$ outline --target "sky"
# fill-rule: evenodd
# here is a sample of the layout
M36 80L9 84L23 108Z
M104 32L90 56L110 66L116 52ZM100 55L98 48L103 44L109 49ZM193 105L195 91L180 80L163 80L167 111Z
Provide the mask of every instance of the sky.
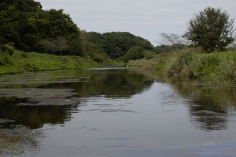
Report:
M34 0L40 2L44 10L53 9L63 9L65 14L69 14L73 21L81 30L85 30L88 32L92 31L101 33L108 32L129 32L137 36L139 36L150 41L155 47L158 43L161 39L159 34L162 32L169 34L175 34L182 35L186 30L187 26L187 22L202 10L208 7L220 8L224 11L228 12L230 16L230 19L236 19L236 0L49 0ZM236 27L235 22L234 23L234 27Z

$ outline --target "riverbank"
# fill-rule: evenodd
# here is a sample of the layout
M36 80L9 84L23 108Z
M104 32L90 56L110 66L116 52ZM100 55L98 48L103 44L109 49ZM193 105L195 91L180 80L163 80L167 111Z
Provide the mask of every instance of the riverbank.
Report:
M127 66L132 67L141 67L147 70L155 70L159 76L167 77L169 79L178 79L194 81L196 80L199 81L210 82L214 85L221 85L221 84L233 86L236 82L236 52L219 52L207 54L205 53L182 53L166 53L155 55L155 57L151 59L132 60L127 63ZM102 54L98 54L95 56L88 56L84 57L76 56L60 56L40 53L32 52L27 53L13 49L12 53L1 53L0 64L0 74L9 74L20 73L30 71L41 71L64 70L79 69L86 68L108 66L124 66L124 63L121 61L112 60Z
M234 85L236 82L236 52L217 52L208 54L204 53L176 53L162 54L156 55L156 57L150 60L144 60L146 59L141 60L131 61L128 62L128 66L135 66L142 67L146 69L151 69L157 71L158 74L172 79L187 79L193 81L193 80L202 81L210 81L214 85L218 85L222 84L227 85Z
M101 58L88 56L87 57L73 56L60 56L41 53L32 52L28 52L28 53L16 50L12 53L12 54L0 52L1 53L0 64L0 74L9 74L20 73L30 71L46 71L59 70L63 70L78 69L95 67L108 66L123 66L124 64L123 62L119 62L102 56L99 57Z

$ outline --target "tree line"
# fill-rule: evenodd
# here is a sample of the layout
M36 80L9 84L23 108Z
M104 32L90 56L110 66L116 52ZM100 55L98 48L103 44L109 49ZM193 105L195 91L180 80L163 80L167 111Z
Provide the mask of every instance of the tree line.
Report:
M40 3L33 0L3 0L0 4L0 18L1 22L0 29L0 48L2 51L9 50L9 46L27 52L35 52L62 55L75 55L84 56L88 55L93 56L97 54L103 54L107 57L114 59L123 57L129 49L135 46L143 50L153 50L154 48L152 44L147 40L127 32L110 32L106 33L88 32L81 30L73 21L68 14L65 14L62 9L58 10L54 9L47 10L43 10Z
M115 59L119 58L127 61L130 59L138 59L143 57L147 51L155 53L172 52L177 52L188 46L198 46L202 47L204 51L208 52L221 51L225 50L225 47L234 42L235 38L234 34L235 32L233 26L234 20L229 19L229 14L222 10L209 7L196 14L189 22L186 31L182 37L175 34L171 34L161 33L162 41L159 46L154 47L149 41L138 36L136 36L128 32L109 32L105 33L89 32L82 30L75 24L68 14L65 14L62 9L58 10L55 9L43 10L41 3L33 0L2 0L0 4L0 18L1 22L0 29L0 51L11 51L11 47L27 52L35 52L62 55L69 55L90 56L99 61L101 59L98 55Z

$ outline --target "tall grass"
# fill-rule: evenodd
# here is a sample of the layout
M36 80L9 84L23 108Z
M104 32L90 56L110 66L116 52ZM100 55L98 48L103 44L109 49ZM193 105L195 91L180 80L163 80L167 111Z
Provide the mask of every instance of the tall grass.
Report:
M236 52L219 52L207 54L205 53L197 53L184 52L180 53L159 54L155 56L155 58L148 60L144 60L132 61L128 62L128 66L137 66L142 67L148 69L154 69L161 75L171 78L176 78L196 80L205 81L210 81L215 84L236 84Z
M235 83L236 81L236 53L234 52L218 52L216 53L207 54L203 53L201 54L189 53L185 53L179 54L174 57L170 57L173 59L172 60L165 68L165 72L166 72L168 76L173 77L177 76L180 77L184 77L201 80L206 81L217 81L221 83L228 83L230 82Z

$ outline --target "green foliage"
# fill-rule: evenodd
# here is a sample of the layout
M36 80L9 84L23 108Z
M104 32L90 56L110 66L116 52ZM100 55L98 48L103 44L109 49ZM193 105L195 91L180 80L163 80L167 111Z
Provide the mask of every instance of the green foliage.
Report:
M145 59L137 60L132 60L127 63L128 66L142 67L149 70L155 69L160 77L162 76L173 79L183 79L203 81L209 81L213 83L211 84L218 85L226 85L235 86L236 80L236 52L224 52L209 53L211 54L205 53L187 53L181 52L176 54L170 53L165 53L156 55L155 57L149 60Z
M145 58L138 60L131 60L126 64L130 67L141 67L145 69L146 70L151 71L156 70L159 76L163 76L164 70L167 65L165 64L168 64L167 61L170 57L172 55L167 53L161 53L163 54L154 55L153 58L149 59L145 59Z
M1 57L0 58L0 66L4 66L10 63L10 57L5 54L0 52Z
M0 19L2 24L0 26L0 44L3 45L12 41L16 49L26 52L36 52L63 55L76 55L83 56L92 55L91 57L100 62L106 58L103 53L107 54L111 59L116 59L124 56L129 49L134 46L138 46L146 50L152 51L154 49L151 43L147 40L127 32L111 32L100 34L101 33L81 31L72 20L69 15L64 13L62 9L57 10L55 9L43 10L40 3L33 0L4 0L0 4ZM147 57L151 58L151 54Z
M140 59L144 57L144 53L142 48L137 46L132 46L134 47L131 47L123 57L122 56L123 61L127 63L129 60L135 60Z
M4 43L13 42L16 48L19 49L26 50L26 51L32 46L28 44L34 44L36 40L35 33L35 28L27 22L29 18L31 18L37 10L42 8L42 7L39 2L36 2L32 0L2 0L4 1L0 3L0 8L2 8L0 12L0 16L1 22L2 23L4 24L0 26L0 35L2 38L1 43L3 44Z
M233 19L229 20L229 15L226 11L222 12L221 9L217 9L209 7L208 7L202 11L200 11L200 13L195 15L195 17L190 20L188 24L187 31L184 35L185 38L189 40L196 46L201 46L206 52L223 51L225 50L225 47L234 41L234 32L233 25L234 21Z
M15 49L14 48L14 44L13 43L10 43L2 45L0 43L0 52L4 53L10 56L14 53Z
M174 44L172 45L164 45L156 46L154 49L154 50L156 54L165 53L176 52L181 50L187 45L181 44Z
M0 66L4 66L8 64L11 64L12 59L11 58L11 57L15 51L16 50L12 47L13 45L12 43L8 43L8 44L1 45L0 43L0 57L1 55L0 60Z
M91 57L93 58L88 57L70 56L60 56L47 54L43 53L29 52L28 53L20 51L15 50L11 57L7 53L0 52L0 74L4 74L17 73L29 71L42 71L55 70L76 69L87 68L105 66L114 65L121 66L125 64L122 62L114 61L112 60L105 54Z
M156 54L164 53L168 53L172 51L172 49L171 45L159 45L161 46L156 46L154 50Z
M149 59L150 59L154 58L155 54L155 52L147 50L144 50L143 55L144 53L144 58Z
M40 42L43 48L43 50L54 54L67 55L82 55L81 49L80 36L80 32L76 24L74 24L69 15L65 14L64 14L62 9L60 10L50 9L52 10L44 11L43 15L43 23L40 23L40 25L45 25L44 27L40 27L40 32L42 32Z
M188 67L188 66L193 60L193 54L191 53L181 53L173 56L176 56L172 58L171 58L169 63L167 64L166 65L166 69L165 67L164 71L167 75L169 77L182 76L186 77L185 76L192 78L190 77L193 77L192 72Z
M200 77L210 78L212 73L217 73L218 69L219 69L219 65L220 59L218 56L214 55L200 55L197 60L193 62L193 68L195 75L195 76Z
M31 51L43 52L66 55L81 55L80 32L79 28L74 24L69 15L63 13L63 10L57 10L53 9L47 10L42 10L42 7L40 3L33 0L4 0L0 4L0 19L2 24L0 26L0 44L3 44L11 42L14 43L15 48L26 52Z
M126 53L130 48L134 46L138 46L146 50L153 50L153 47L150 42L145 39L141 38L142 37L134 36L133 34L126 32L110 32L101 34L99 33L94 32L91 32L87 33L87 40L97 45L97 47L102 48L104 52L114 59L119 58L126 54Z
M206 81L211 81L215 84L217 81L218 83L216 84L227 84L236 83L236 78L235 80L236 74L236 65L236 56L235 52L229 52L225 53L219 52L218 53L210 54L192 54L192 59L188 56L191 54L182 54L186 57L180 58L178 57L180 56L171 56L171 60L172 64L176 65L180 64L184 62L186 63L184 66L178 66L181 68L176 68L172 69L167 67L165 67L165 71L168 75L171 72L175 74L170 77L183 77L192 79L196 79ZM187 63L185 58L189 58L188 61ZM166 63L169 64L171 63Z

